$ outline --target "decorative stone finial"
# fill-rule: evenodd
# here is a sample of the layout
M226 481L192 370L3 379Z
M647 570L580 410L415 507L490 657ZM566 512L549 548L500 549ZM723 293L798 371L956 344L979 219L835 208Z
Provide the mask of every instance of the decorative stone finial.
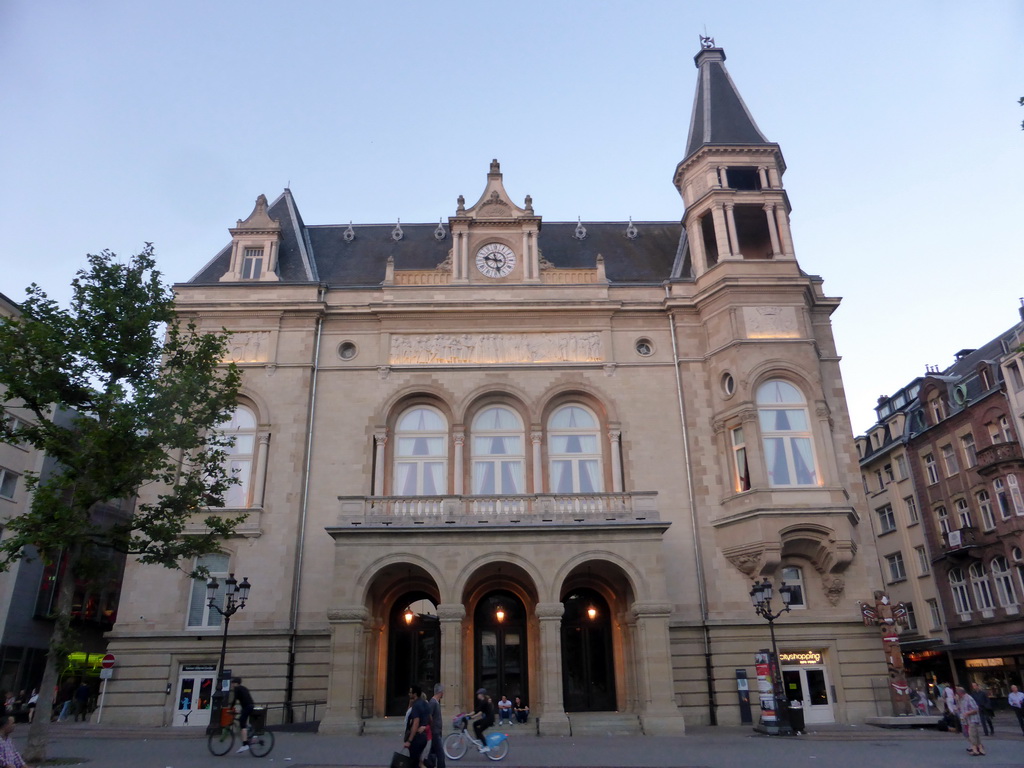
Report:
M534 212L532 204L532 195L526 195L525 200L525 209L527 212L532 214Z
M500 174L500 164L497 159L492 159L490 166L490 170L489 173L494 174Z
M460 194L457 199L457 213L465 213L465 200L464 196Z

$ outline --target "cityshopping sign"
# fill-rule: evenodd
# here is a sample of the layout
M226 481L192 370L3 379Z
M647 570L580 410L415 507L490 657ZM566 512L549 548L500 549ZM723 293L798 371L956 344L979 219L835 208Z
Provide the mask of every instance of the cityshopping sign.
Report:
M779 652L779 658L780 664L817 665L822 664L822 653L815 651L802 651L798 652Z

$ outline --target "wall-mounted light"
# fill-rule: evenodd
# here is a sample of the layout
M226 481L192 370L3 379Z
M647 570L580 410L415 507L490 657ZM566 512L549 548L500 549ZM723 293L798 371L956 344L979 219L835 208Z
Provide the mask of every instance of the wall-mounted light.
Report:
M404 613L404 619L407 625L411 625L411 624L414 619L414 614L410 605L406 609Z
M590 620L595 620L597 616L597 609L592 604L587 610L587 614Z
M499 623L504 621L505 616L505 612L503 608L499 605L496 610L495 614L495 618Z

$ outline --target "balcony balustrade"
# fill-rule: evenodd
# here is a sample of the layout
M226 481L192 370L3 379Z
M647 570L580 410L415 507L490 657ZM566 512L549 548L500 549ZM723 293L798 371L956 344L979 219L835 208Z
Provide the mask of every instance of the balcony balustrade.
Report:
M657 492L583 494L552 494L489 496L425 496L409 497L387 496L339 496L340 510L338 522L340 526L388 527L430 526L521 525L604 524L660 521L656 505Z
M954 557L967 555L969 550L978 544L978 529L973 527L964 527L957 530L953 530L943 535L946 555Z
M1016 442L1000 442L977 450L977 471L984 476L996 473L1002 465L1015 463L1024 465L1024 458L1020 443Z

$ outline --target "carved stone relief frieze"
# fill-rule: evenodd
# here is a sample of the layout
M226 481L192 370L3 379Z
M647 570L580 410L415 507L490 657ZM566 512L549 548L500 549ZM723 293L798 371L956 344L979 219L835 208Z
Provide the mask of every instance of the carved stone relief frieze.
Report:
M604 360L602 340L598 332L578 333L500 333L428 334L396 334L391 337L390 360L391 365L414 364L532 363L563 362L598 362Z
M271 335L270 331L254 331L232 333L228 340L227 351L224 362L245 363L253 362L264 363L269 362L271 351L270 347Z
M797 338L799 334L797 319L794 308L778 306L762 306L760 307L743 307L743 316L748 338Z

